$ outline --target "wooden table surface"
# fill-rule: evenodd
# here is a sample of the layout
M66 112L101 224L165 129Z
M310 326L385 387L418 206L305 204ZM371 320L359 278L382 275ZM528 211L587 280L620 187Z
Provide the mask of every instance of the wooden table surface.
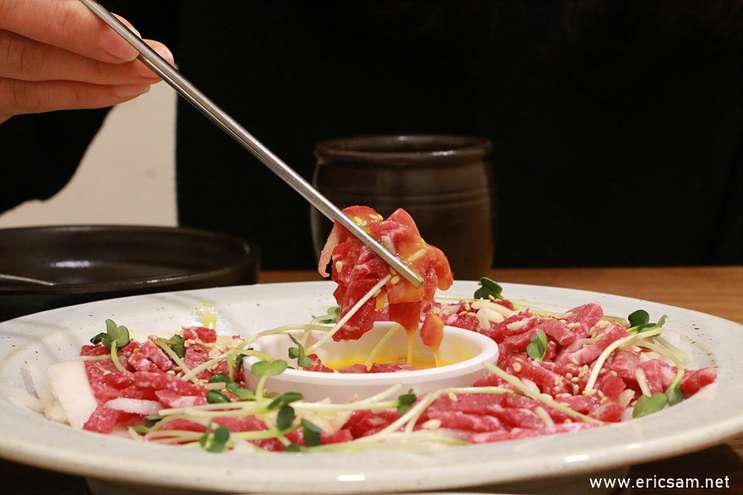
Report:
M687 268L611 268L589 269L505 269L493 270L488 275L496 281L582 289L643 299L704 312L743 324L743 267L691 267ZM743 434L739 434L714 447L664 460L633 466L628 474L634 481L643 480L651 487L621 490L615 494L674 495L743 493ZM90 493L81 478L20 465L2 460L0 464L0 493L10 495L86 495ZM658 479L677 479L720 480L720 487L714 489L674 488L653 487ZM312 272L263 272L260 276L261 283L319 280L319 274ZM586 487L586 493L592 493L591 487Z

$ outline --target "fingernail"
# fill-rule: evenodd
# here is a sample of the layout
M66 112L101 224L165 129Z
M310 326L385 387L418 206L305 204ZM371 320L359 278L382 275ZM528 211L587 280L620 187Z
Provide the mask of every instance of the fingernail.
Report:
M170 64L173 65L174 63L174 57L172 53L168 48L168 47L164 45L159 44L154 47L155 51L164 59Z
M124 98L129 98L138 96L147 93L150 89L150 85L121 85L114 87L113 91L117 97Z
M151 79L160 77L153 71L149 68L143 63L138 61L136 64L136 69L141 77ZM156 46L152 48L164 59L170 64L174 64L174 58L172 54L168 48L164 46Z
M100 45L103 50L110 55L122 61L130 61L136 59L138 55L137 51L117 33L108 27L104 31L100 39Z
M159 77L149 68L145 64L140 61L135 61L135 68L137 72L142 78L147 79L155 79Z

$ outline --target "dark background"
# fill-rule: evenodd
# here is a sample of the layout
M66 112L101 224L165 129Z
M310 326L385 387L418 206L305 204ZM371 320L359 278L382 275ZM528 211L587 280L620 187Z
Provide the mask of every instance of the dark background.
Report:
M495 267L694 265L743 263L743 192L741 146L743 110L740 0L685 1L681 0L355 1L160 0L156 2L114 0L101 3L132 20L144 37L162 40L170 46L182 73L305 178L311 179L316 141L341 136L388 133L447 133L483 136L492 140L498 203L494 227L497 237ZM177 164L179 223L229 233L255 241L263 248L265 269L304 269L314 267L308 203L184 101L178 107ZM48 198L67 182L106 111L82 111L15 117L0 127L0 212L29 198Z

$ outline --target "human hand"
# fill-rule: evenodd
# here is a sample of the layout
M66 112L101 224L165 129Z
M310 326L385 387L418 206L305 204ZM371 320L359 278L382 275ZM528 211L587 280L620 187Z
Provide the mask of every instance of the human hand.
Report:
M78 0L0 0L0 124L15 115L70 109L103 108L127 101L147 92L151 85L159 81L159 77L137 59L137 51L117 34ZM173 63L173 56L164 44L148 39L147 43L169 62Z

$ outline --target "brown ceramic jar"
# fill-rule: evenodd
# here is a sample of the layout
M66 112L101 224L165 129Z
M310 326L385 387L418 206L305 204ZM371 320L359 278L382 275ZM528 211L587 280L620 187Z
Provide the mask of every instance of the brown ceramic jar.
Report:
M441 135L383 135L340 138L320 142L315 149L317 163L312 184L339 208L355 205L368 205L386 217L398 208L402 208L412 215L424 239L429 243L442 249L449 259L456 280L477 280L492 266L494 250L493 219L495 214L491 168L489 158L493 145L486 139L474 137ZM311 216L313 239L316 253L320 252L332 225L321 213L312 208Z

